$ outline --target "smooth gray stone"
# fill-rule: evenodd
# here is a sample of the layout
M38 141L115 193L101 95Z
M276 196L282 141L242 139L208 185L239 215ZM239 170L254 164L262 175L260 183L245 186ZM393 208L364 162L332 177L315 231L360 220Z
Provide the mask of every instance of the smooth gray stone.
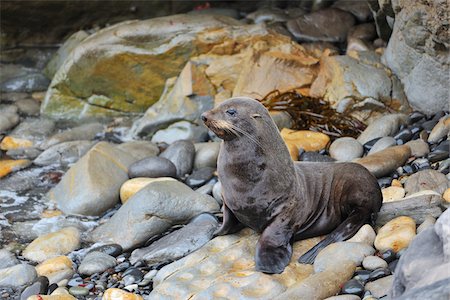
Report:
M37 145L41 143L55 130L55 122L49 119L37 118L27 118L21 122L18 126L14 128L10 135L14 137L34 141Z
M183 223L203 212L218 212L220 208L216 200L210 196L197 193L181 182L175 181L162 181L149 184L135 194L105 223L96 228L92 233L90 239L96 242L111 243L115 243L121 245L124 250L128 250L146 241L150 238L167 230L174 225Z
M82 261L78 268L78 272L85 275L91 275L95 273L100 273L104 271L117 265L117 262L115 258L105 253L97 251L93 251L88 253Z
M362 156L363 152L363 146L355 139L351 137L343 137L335 140L331 145L329 149L330 156L335 159L339 161L350 161L354 159Z
M169 160L165 158L161 157L149 157L138 161L129 166L128 174L129 178L144 177L154 178L161 177L173 177L175 178L177 174L177 170L174 164Z
M26 264L18 264L8 268L0 269L0 287L6 286L15 287L19 287L32 282L37 276L36 270L33 266Z
M450 187L450 182L443 173L432 169L425 169L413 174L409 176L404 186L405 191L407 196L418 192L424 190L432 190L442 195L446 189Z
M48 87L51 81L47 77L42 74L37 70L33 70L28 74L22 75L0 82L0 90L3 92L24 92L45 91Z
M52 146L48 148L37 157L33 162L35 164L41 166L56 164L64 166L71 164L76 162L92 148L97 142L95 141L89 141L75 141L63 142Z
M158 130L153 136L151 140L154 143L164 143L171 144L179 140L189 140L193 142L203 142L207 140L208 136L208 129L204 126L193 123L186 121L181 121L172 124L165 129Z
M40 111L40 103L33 99L28 98L26 99L21 99L17 101L14 103L18 108L20 113L24 115L30 116L34 116L39 115Z
M104 126L99 123L88 123L62 131L55 134L50 137L44 142L39 146L43 149L46 149L54 145L64 142L82 140L93 140L96 135L100 133L104 130Z
M363 146L367 142L376 138L395 135L399 131L400 126L407 123L407 115L403 114L388 114L377 119L371 123L366 128L357 139Z
M373 146L368 153L368 155L370 155L385 149L390 147L393 146L397 145L396 141L393 137L387 136L385 137L383 137L376 142Z
M49 284L49 280L44 276L39 276L32 285L29 286L22 291L20 298L20 300L26 300L31 296L40 294L44 294L44 296L47 292L47 289Z
M130 258L130 262L133 264L139 260L143 260L150 265L165 262L171 262L183 257L198 249L208 242L212 237L219 224L217 220L213 215L207 214L201 214L195 218L188 224L184 227L165 236L155 242L148 247L134 250Z
M16 106L12 105L3 105L1 106L0 107L0 133L5 133L12 128L18 124L20 119L18 113L18 109Z
M368 283L364 286L366 291L370 291L373 296L377 298L380 298L385 296L388 295L391 288L394 277L393 275L389 275L389 276L384 277Z
M16 258L14 254L5 249L0 249L0 270L6 268L12 267L13 266L19 264L19 262L17 258Z
M219 154L220 146L221 142L207 142L205 143L197 143L194 145L196 150L194 164L194 168L197 169L205 167L209 167L216 168L217 166L217 159Z
M131 155L137 159L141 160L142 159L154 156L157 156L159 153L159 148L154 144L148 141L130 141L118 145L117 148Z
M166 158L170 161L175 165L178 178L183 178L187 175L191 173L193 168L195 155L195 149L194 144L190 141L185 140L181 140L175 142L168 147L165 151L160 154L160 157Z
M42 151L36 148L32 147L28 148L25 148L11 149L6 152L7 155L15 159L30 159L30 160L34 159L39 156L42 152Z
M421 139L416 139L418 140L413 140L406 143L411 149L411 155L417 157L424 157L430 152L428 143Z

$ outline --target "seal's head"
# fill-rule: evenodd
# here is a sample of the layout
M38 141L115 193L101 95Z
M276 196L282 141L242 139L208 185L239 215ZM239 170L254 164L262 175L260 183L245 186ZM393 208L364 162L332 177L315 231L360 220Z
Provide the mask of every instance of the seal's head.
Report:
M229 141L241 136L257 131L259 123L265 120L271 120L270 116L266 108L258 101L251 98L243 97L235 97L227 100L215 108L202 114L201 117L206 126L220 138L226 141Z

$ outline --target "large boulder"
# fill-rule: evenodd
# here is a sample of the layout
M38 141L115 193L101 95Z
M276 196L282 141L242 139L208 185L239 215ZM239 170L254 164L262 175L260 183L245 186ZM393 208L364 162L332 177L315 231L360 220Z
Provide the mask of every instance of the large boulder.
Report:
M138 159L113 145L105 142L99 142L80 159L77 163L72 166L62 179L48 194L49 198L57 203L58 208L67 214L86 215L97 216L119 203L119 191L121 186L128 178L128 167Z
M44 114L61 118L71 118L97 116L113 116L125 113L139 113L144 111L157 100L163 90L166 79L177 75L191 56L209 51L215 46L224 42L230 38L216 35L213 40L208 39L207 33L227 26L241 24L234 19L220 16L175 15L141 21L134 20L121 23L108 27L86 38L76 47L70 53L61 67L54 76L41 109Z
M432 114L443 109L448 106L449 62L449 50L450 40L448 34L448 2L444 0L427 1L423 0L392 0L392 4L395 14L395 21L392 35L383 56L384 63L391 68L404 85L405 93L412 107L427 114Z
M91 239L96 242L111 243L115 243L120 245L125 249L132 249L145 242L150 238L167 230L173 225L186 223L190 219L203 212L216 212L220 210L216 200L210 196L201 194L194 191L184 184L177 181L160 181L150 183L135 194L117 211L109 221L99 226L92 232Z

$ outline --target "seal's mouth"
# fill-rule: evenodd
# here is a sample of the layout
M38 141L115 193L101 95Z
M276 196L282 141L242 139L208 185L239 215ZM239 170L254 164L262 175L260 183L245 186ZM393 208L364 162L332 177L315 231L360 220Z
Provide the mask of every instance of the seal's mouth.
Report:
M210 119L205 121L204 120L205 125L212 131L221 139L225 139L237 136L232 127L234 127L226 121L220 120L214 120Z

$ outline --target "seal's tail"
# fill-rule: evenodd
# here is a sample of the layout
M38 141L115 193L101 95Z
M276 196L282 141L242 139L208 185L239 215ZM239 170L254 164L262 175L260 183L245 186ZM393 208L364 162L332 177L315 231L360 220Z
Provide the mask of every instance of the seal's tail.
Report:
M344 241L352 237L365 223L369 222L372 214L368 211L360 209L357 209L352 212L341 224L324 239L300 257L298 260L299 263L308 264L312 264L320 251L324 248L330 244L335 242Z

